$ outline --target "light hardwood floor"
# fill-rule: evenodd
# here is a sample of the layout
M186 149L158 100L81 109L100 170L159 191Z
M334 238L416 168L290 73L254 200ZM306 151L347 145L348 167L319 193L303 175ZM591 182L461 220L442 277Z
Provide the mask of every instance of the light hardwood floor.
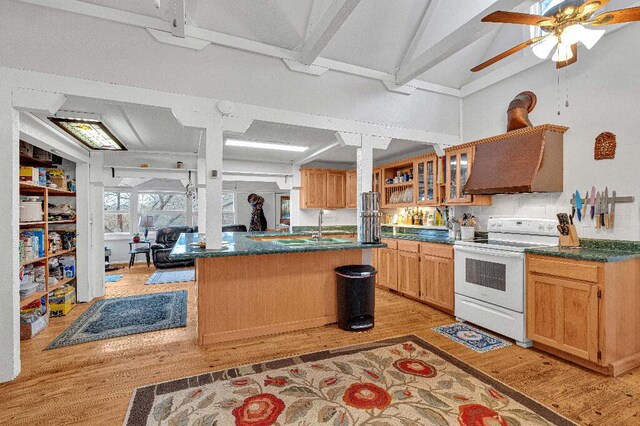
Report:
M579 423L589 425L640 425L640 368L616 378L611 378L577 367L533 349L527 350L514 346L483 354L473 352L432 331L432 327L454 322L453 318L427 306L381 290L377 291L376 326L372 331L361 333L348 333L331 326L263 338L256 338L205 347L196 346L194 283L143 285L154 269L136 265L120 282L107 284L107 298L181 289L189 289L188 327L99 341L48 351L43 349L90 305L80 304L66 317L52 320L50 326L33 340L22 343L22 374L13 382L0 385L0 425L42 424L51 425L117 425L122 424L132 392L136 387L220 369L303 353L366 342L413 333L532 397Z

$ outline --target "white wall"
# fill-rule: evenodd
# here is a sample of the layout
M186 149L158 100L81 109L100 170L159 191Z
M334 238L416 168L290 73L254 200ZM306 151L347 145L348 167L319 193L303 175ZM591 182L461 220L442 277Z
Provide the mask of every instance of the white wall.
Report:
M530 90L538 95L538 103L530 118L533 124L554 123L570 127L564 138L564 193L546 194L502 195L493 197L493 206L470 209L480 218L480 227L486 229L486 220L491 215L513 215L554 219L557 212L570 212L570 197L577 189L582 193L593 185L601 191L608 185L609 195L615 188L618 196L636 196L635 204L617 204L615 230L595 229L591 219L578 224L578 233L581 237L640 240L640 173L638 169L640 162L640 115L637 105L640 94L638 71L640 67L640 53L636 41L640 39L640 25L632 25L602 39L591 51L581 48L578 63L560 71L560 90L557 81L558 74L551 60L463 99L463 135L466 142L506 132L506 109L513 97L521 91ZM617 150L615 160L594 161L594 143L596 136L604 131L610 131L617 135ZM568 94L569 108L563 107ZM557 115L559 98L561 116ZM461 214L462 209L456 209L456 214Z

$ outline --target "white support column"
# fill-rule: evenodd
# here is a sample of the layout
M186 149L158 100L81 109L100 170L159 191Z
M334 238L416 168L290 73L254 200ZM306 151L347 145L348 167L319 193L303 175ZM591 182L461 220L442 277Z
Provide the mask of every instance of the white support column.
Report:
M78 296L80 300L91 300L92 298L104 296L105 292L105 287L104 278L105 274L104 267L104 248L105 244L104 237L104 181L103 177L104 157L104 153L100 152L93 152L91 156L91 161L88 168L87 199L88 209L89 251L87 256L89 264L89 280L85 290L81 294L80 289ZM130 225L134 225L133 218ZM81 283L78 281L79 288Z
M4 162L0 168L0 204L4 206L0 211L0 227L5 237L5 250L0 258L0 382L12 380L20 373L19 295L19 258L18 254L19 214L19 112L13 108L11 89L0 82L0 150Z
M198 196L198 232L205 234L207 229L206 223L206 206L207 202L206 189L206 162L204 154L206 148L202 147L202 156L199 155L197 162L197 169L196 184Z
M206 221L207 225L206 244L206 249L220 249L222 246L222 185L223 129L219 115L214 123L206 128L205 176L206 182L205 186L206 198Z
M218 113L206 113L174 108L172 111L177 120L184 126L204 129L204 173L198 173L198 182L204 177L205 181L205 210L203 215L206 219L206 249L220 249L222 245L222 180L223 128L222 115ZM200 210L199 217L203 214Z

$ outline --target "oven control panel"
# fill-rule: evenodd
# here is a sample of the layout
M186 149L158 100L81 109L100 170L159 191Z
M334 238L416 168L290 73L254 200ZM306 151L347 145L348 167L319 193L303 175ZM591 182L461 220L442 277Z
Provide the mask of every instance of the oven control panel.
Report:
M519 234L557 236L557 231L556 227L557 223L555 220L543 219L513 218L490 218L488 222L488 232L512 233Z

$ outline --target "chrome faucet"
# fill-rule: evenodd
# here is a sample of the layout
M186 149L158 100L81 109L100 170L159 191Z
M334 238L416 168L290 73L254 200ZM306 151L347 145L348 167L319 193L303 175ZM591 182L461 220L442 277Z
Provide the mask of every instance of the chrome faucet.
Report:
M317 240L318 241L322 240L322 231L323 215L323 211L322 208L319 212L318 217L318 232L313 234L313 238Z

